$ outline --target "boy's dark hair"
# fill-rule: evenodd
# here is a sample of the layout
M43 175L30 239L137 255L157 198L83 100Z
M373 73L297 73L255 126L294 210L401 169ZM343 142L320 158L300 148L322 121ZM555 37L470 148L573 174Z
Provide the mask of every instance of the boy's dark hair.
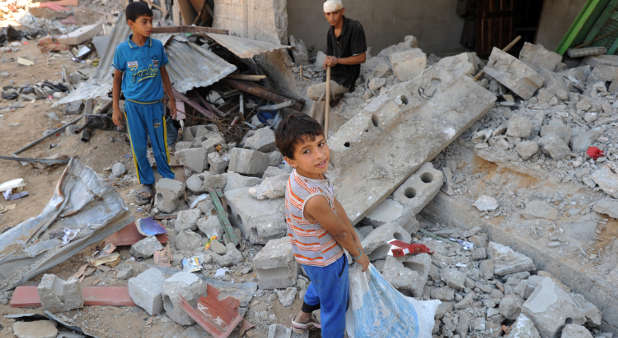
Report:
M128 4L125 11L127 20L136 21L138 17L143 16L147 16L152 17L154 12L149 8L148 4L142 1L133 1Z
M312 138L318 136L323 135L323 128L316 120L305 114L299 113L292 113L285 117L279 124L275 132L276 145L280 152L285 156L292 159L294 154L295 146L301 141L303 137L308 136Z

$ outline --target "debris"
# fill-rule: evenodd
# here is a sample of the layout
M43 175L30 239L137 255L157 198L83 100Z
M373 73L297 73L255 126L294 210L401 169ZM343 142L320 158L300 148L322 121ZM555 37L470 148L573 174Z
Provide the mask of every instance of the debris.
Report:
M558 210L546 201L538 200L532 200L527 203L525 208L522 212L522 216L525 218L542 218L552 220L557 220L559 216Z
M135 227L138 232L143 236L156 236L166 234L166 229L162 227L162 225L151 217L146 218L139 218L135 223ZM161 239L158 240L161 242Z
M197 301L197 306L193 307L190 302L186 300L184 296L180 296L181 301L179 305L185 312L203 328L208 332L215 337L222 338L228 337L242 320L242 316L238 313L239 301L233 297L229 297L219 300L219 290L208 283L206 291L206 297L200 297Z
M128 284L128 291L131 298L135 303L138 306L145 310L150 315L157 315L163 310L162 287L165 280L164 274L156 268L150 268L137 276L129 279Z
M382 259L385 258L390 250L390 246L388 243L391 239L396 238L404 242L411 243L411 237L409 233L399 225L393 223L389 223L378 227L370 233L362 240L361 244L364 249L365 253L369 256L370 260Z
M513 250L509 247L493 242L489 242L489 255L494 262L494 273L499 276L502 276L518 272L527 271L533 271L536 269L532 259L524 255Z
M618 198L618 175L607 166L603 166L602 168L598 169L592 173L592 180L607 194L614 198Z
M127 170L125 165L119 161L112 166L111 175L113 177L118 178L122 176L126 173Z
M444 176L442 171L435 169L430 161L425 163L400 186L393 194L393 198L407 208L411 209L411 213L415 215L419 213L435 196L440 190L444 181Z
M613 218L618 219L618 200L611 198L607 198L600 200L593 205L593 210L598 213L607 215Z
M74 309L81 308L84 304L84 300L82 296L82 291L80 283L78 280L73 280L65 281L54 275L50 274L45 274L38 285L37 290L43 308L51 312L64 312Z
M261 98L277 103L282 103L291 100L295 102L291 108L298 111L302 111L305 102L301 99L297 100L290 98L277 94L266 88L250 82L236 80L226 79L222 81L222 82L231 87Z
M33 66L35 63L32 61L23 57L18 57L17 59L17 63L24 66Z
M259 200L270 199L275 199L284 197L287 182L289 178L289 174L267 177L258 185L249 188L248 193L253 197Z
M596 160L599 158L604 156L604 152L600 149L596 147L592 146L590 146L586 151L586 153L588 156L594 160Z
M165 280L163 286L163 302L164 308L168 317L180 325L191 325L195 321L185 311L186 307L185 303L190 305L197 304L201 294L206 290L206 286L204 282L195 275L189 272L178 272Z
M149 258L153 256L155 252L163 249L163 247L157 238L153 236L149 236L137 242L131 246L130 253L133 256L137 258L141 258L145 259Z
M494 47L491 54L488 62L484 69L487 74L511 90L516 94L526 100L532 97L538 88L543 85L544 79L534 70L522 62L505 52L499 49Z
M62 245L66 245L74 239L76 238L79 233L79 229L75 230L69 228L65 228L64 230L63 228L64 234L62 238Z
M61 175L53 196L41 214L11 228L0 235L0 263L0 286L0 290L9 289L33 277L62 262L91 244L98 242L127 225L131 220L123 201L117 193L103 182L92 169L88 168L76 159L71 159L67 167ZM62 233L63 228L80 229L80 239L73 241L62 247L60 238L53 238L49 235L55 231ZM12 264L15 259L20 259L20 264ZM88 218L88 222L77 221ZM25 238L23 234L29 234Z
M390 250L388 254L389 256L400 257L408 255L416 255L422 253L432 254L433 253L428 247L423 244L417 243L406 243L399 240L394 239L386 242L391 245Z
M427 59L425 54L420 48L412 48L407 50L396 52L390 55L390 61L392 65L393 72L400 81L408 81L413 79L422 73L426 66Z
M296 297L298 291L296 287L289 287L283 290L277 290L275 291L279 300L279 301L284 307L288 307L292 305Z
M211 200L215 207L220 224L224 228L225 232L225 236L226 240L236 245L240 242L234 231L231 225L226 212L223 206L220 198L221 194L217 191L213 190L210 190L209 193Z
M559 54L549 50L545 49L542 45L538 44L532 44L528 42L524 42L524 44L520 52L519 57L520 60L532 66L545 68L550 71L555 71L557 67L562 61L562 56Z
M274 239L267 242L265 247L260 250L253 259L254 268L257 274L259 289L268 289L287 288L296 284L297 268L297 264L292 254L292 247L288 236L278 239Z
M18 321L13 324L13 334L18 338L54 338L58 335L58 331L56 327L56 323L51 320L35 320L33 321Z
M105 244L112 244L116 246L130 246L136 243L146 237L138 232L135 222L132 222L105 239ZM167 235L163 234L161 235L157 235L157 239L164 245L167 241Z
M481 195L474 203L473 206L474 206L480 211L493 211L497 209L499 205L496 199L490 196L485 195Z
M202 270L202 267L198 256L193 256L191 257L182 259L182 270L186 272L198 272Z
M515 322L511 327L510 331L506 337L509 338L521 338L525 337L532 338L541 338L533 322L524 314L520 314Z
M61 43L67 45L79 45L85 42L90 40L101 31L102 27L103 26L99 23L95 24L83 26L75 30L70 33L56 37L56 40Z
M186 210L182 210L178 212L177 217L175 221L175 229L178 233L184 230L193 230L197 229L197 222L201 215L201 211L198 209L190 209Z
M607 53L607 48L602 46L597 47L574 48L567 49L567 55L571 58L581 58L585 57L603 55Z
M179 204L184 198L185 184L177 180L163 178L158 180L156 184L155 206L162 212L169 213L174 212L177 208Z
M49 133L38 139L21 148L13 153L13 155L17 155L34 146L40 143L49 137L61 132L67 127L76 123L83 117L81 116L69 122L58 128L53 130Z

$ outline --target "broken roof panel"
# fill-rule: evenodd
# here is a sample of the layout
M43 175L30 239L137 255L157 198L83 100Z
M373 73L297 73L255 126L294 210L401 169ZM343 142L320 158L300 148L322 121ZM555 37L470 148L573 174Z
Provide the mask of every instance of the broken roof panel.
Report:
M190 42L182 42L174 38L166 46L169 62L167 69L174 87L177 91L184 93L196 87L206 87L222 79L236 70L237 67L227 62L209 50Z
M208 33L207 36L211 38L224 47L236 55L241 58L252 58L253 56L280 49L289 48L292 46L275 44L275 43L243 38L230 35L225 35L212 33Z

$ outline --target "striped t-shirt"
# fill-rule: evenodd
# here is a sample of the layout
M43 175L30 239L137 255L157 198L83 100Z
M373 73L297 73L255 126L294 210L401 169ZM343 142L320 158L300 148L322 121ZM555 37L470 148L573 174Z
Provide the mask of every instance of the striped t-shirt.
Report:
M288 235L291 241L294 255L296 260L299 264L315 266L327 266L339 259L343 254L343 250L328 232L322 228L320 224L313 223L304 217L304 208L307 201L314 196L321 195L327 199L333 211L336 212L335 207L335 199L333 189L333 185L326 179L318 180L305 177L300 175L294 169L290 176L287 184L285 193L286 221L288 228Z

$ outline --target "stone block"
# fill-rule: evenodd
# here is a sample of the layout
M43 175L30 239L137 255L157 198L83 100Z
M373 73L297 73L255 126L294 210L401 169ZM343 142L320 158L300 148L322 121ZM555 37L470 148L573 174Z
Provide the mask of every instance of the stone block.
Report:
M540 139L539 142L543 149L552 159L559 160L563 159L570 154L570 149L567 142L560 138L554 135L548 135L550 136L545 136Z
M583 315L586 319L586 325L593 327L600 327L602 323L602 314L597 306L588 301L583 295L575 293L570 293L573 300L577 305L578 308Z
M563 329L560 337L563 338L593 338L593 337L589 330L584 327L585 326L574 324L567 324Z
M341 126L337 132L329 137L328 144L331 151L331 161L335 169L332 171L337 197L350 217L353 224L357 224L374 207L380 203L398 187L424 163L430 161L493 106L497 97L477 84L466 74L474 67L468 60L467 54L456 56L444 58L412 81L397 84L385 90L378 96L372 99L363 109ZM424 144L410 152L410 144ZM367 183L359 185L358 181Z
M450 268L446 268L441 271L441 279L450 287L456 290L463 290L465 286L466 275L458 270Z
M510 320L516 320L520 313L523 301L518 295L510 294L503 297L500 302L499 306L499 310L502 315L506 318Z
M18 321L14 322L12 327L14 336L18 338L57 338L58 332L55 321L49 320L36 320L34 321Z
M527 117L519 115L515 115L509 119L507 126L507 133L506 131L507 136L518 137L523 138L527 138L531 135L533 128L532 122Z
M289 287L284 290L275 290L276 293L280 302L284 307L288 307L291 306L296 298L297 292L298 294L298 289L295 287Z
M180 141L175 144L175 148L176 152L183 150L192 148L192 142L190 141ZM185 132L183 135L184 135L187 133Z
M242 188L246 188L258 185L261 183L262 179L255 177L241 175L233 172L228 173L223 174L226 178L226 185L224 191L226 192Z
M589 146L593 145L597 138L603 134L603 128L592 128L592 129L585 131L581 129L576 130L572 133L571 144L572 149L574 152L581 153L585 152Z
M393 72L400 81L408 81L413 79L421 74L425 68L427 62L427 58L424 52L419 47L406 50L392 53L389 58L392 66Z
M378 53L378 56L386 57L390 57L394 53L408 50L414 48L418 48L418 40L415 36L411 35L407 35L402 42L395 44L385 48Z
M83 26L67 34L62 35L55 38L60 43L67 45L78 45L90 40L99 33L102 29L102 25L99 23L95 24Z
M541 338L541 337L533 322L524 314L520 314L515 322L511 327L511 331L509 333L506 337L509 338Z
M366 216L366 220L370 224L375 227L383 225L392 222L396 220L403 215L404 209L402 204L392 199L386 199Z
M435 196L440 190L444 181L444 176L442 171L435 169L431 162L426 162L399 187L393 194L393 198L404 206L404 208L412 210L413 215L418 214Z
M207 125L201 125L193 127L193 132L192 147L199 147L203 148L206 153L210 153L214 151L216 146L221 145L225 145L225 140L218 130L217 126L213 124Z
M593 207L593 210L598 213L607 215L613 218L618 219L618 200L610 198L606 198L596 202Z
M528 159L538 152L539 148L538 144L534 141L530 141L526 140L518 143L517 144L515 148L516 151L523 160L527 160Z
M224 233L224 229L219 220L217 216L212 214L207 217L200 218L197 223L197 226L200 232L201 232L208 238L215 236L219 238L223 238Z
M155 236L149 236L135 243L131 246L130 253L133 257L145 259L149 258L153 256L155 252L163 249L163 247L159 241Z
M265 171L262 177L264 179L269 177L273 177L283 175L288 175L289 178L289 176L291 172L291 167L287 166L283 168L280 168L276 166L269 166Z
M200 173L207 169L208 169L207 152L202 148L188 148L190 149L177 150L175 155L183 166L188 169L194 172Z
M611 169L607 166L603 166L603 167L593 172L591 176L593 181L607 194L614 198L618 198L618 175Z
M488 62L484 69L485 73L493 78L522 98L526 100L532 97L538 88L543 86L544 80L542 76L529 66L507 53L495 47L494 46Z
M70 280L66 281L52 274L44 274L37 288L37 290L43 309L52 312L63 312L83 307L84 302L80 282L77 280Z
M205 241L199 234L193 231L185 230L177 234L175 242L176 249L180 251L187 252L194 252L201 251Z
M199 277L189 272L178 272L165 280L163 284L163 293L162 291L163 306L168 317L178 324L187 326L196 323L186 313L181 307L180 302L182 296L192 307L196 308L198 297L206 296L207 292L206 285Z
M233 190L226 191L225 195L229 208L230 220L233 225L241 230L244 236L253 244L265 244L269 239L279 238L285 235L287 228L284 217L284 199L262 200L257 200L249 195L248 188L241 188Z
M258 284L261 289L274 289L291 287L295 285L296 283L298 269L297 264L292 253L292 246L287 236L282 238L270 240L256 255L253 260L253 264L258 278Z
M167 213L173 213L183 200L184 199L185 185L184 183L177 180L162 178L156 183L155 206L162 212Z
M214 260L217 265L222 267L226 267L240 264L244 259L241 253L235 246L232 242L226 245L225 251L226 251L224 255L215 255Z
M495 242L489 242L489 255L494 263L494 273L499 276L503 276L514 273L526 271L533 271L536 269L532 259L520 253L513 250L509 247Z
M448 287L432 287L430 290L430 297L433 299L438 299L444 301L453 301L454 299L454 291L452 288Z
M557 66L561 63L562 59L561 55L552 51L545 49L542 45L538 44L533 44L525 42L520 52L519 57L520 60L534 67L541 67L546 69L550 71L555 71Z
M275 135L273 130L269 127L265 127L256 130L249 136L245 139L244 144L245 148L251 149L266 153L276 150L275 141Z
M268 166L278 166L282 164L283 160L283 155L278 151L273 151L268 153L267 154L269 159Z
M195 174L189 177L186 182L187 188L194 193L198 193L207 192L211 190L223 189L227 182L226 177L222 174L215 174L208 172L202 172L204 173Z
M419 297L423 296L424 287L427 282L431 265L431 256L427 254L419 254L419 255L399 257L387 256L384 264L383 271L384 278L396 288L400 290L409 292L412 296Z
M575 324L583 324L585 319L570 295L558 285L550 277L543 277L537 285L534 291L526 301L522 304L522 312L533 321L541 336L544 337L555 337L568 320Z
M184 230L195 230L197 227L197 222L201 215L201 209L188 209L186 210L182 210L178 212L175 222L175 229L178 233Z
M379 259L384 259L390 249L390 245L386 242L393 239L397 239L408 243L412 240L410 234L402 227L393 223L389 223L376 228L363 239L361 243L366 253L372 261Z
M289 173L285 173L285 174L277 176L266 177L259 185L249 188L249 194L253 197L259 200L270 199L275 199L284 197L285 193L286 186L290 176Z
M247 175L254 175L261 176L269 164L270 159L267 154L254 150L239 148L233 148L229 153L230 161L228 170L237 173Z
M165 278L164 274L156 268L151 268L134 277L129 279L128 284L129 295L135 304L142 308L150 315L155 315L160 314L163 308L162 295L162 289Z
M214 174L221 174L225 172L227 168L229 163L229 159L227 154L221 154L217 152L212 152L208 154L207 162L208 160L209 168L210 172Z

